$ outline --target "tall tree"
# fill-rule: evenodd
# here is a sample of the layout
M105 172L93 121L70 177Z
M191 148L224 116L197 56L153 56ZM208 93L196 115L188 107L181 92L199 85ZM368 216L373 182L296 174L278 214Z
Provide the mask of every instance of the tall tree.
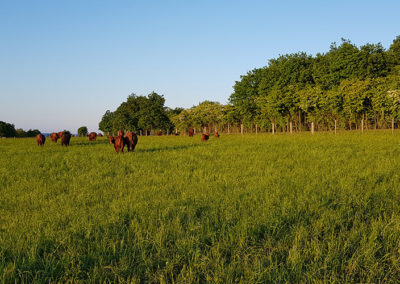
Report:
M1 121L0 122L0 137L15 137L16 135L15 125Z
M88 134L88 130L86 126L81 126L83 127L80 127L77 131L79 137L86 137Z

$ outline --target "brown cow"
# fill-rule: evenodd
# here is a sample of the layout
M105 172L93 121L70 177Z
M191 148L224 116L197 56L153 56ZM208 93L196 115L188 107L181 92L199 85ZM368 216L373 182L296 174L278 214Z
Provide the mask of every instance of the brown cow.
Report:
M95 141L97 136L98 135L94 132L91 132L89 135L89 141Z
M209 139L209 133L203 133L201 137L201 141L205 142L206 141Z
M38 133L36 137L36 141L38 145L39 146L44 146L46 138L45 140L45 136L40 133L39 134Z
M189 127L188 133L189 137L193 137L194 135L194 129L190 128Z
M119 136L115 138L113 136L112 142L114 145L115 150L118 154L121 151L123 154L123 149L125 145L125 138L121 136Z
M124 131L120 130L118 133L119 138L120 137L123 137L124 135Z
M59 138L61 138L61 137L63 133L63 131L57 133Z
M158 137L159 136L162 136L162 131L161 130L157 132Z
M103 137L103 134L102 133L98 133L97 136L99 137Z
M110 144L114 144L115 140L115 137L114 136L110 136L108 137Z
M219 133L216 131L215 132L215 137L218 138L220 137Z
M53 142L56 143L57 143L57 140L61 137L57 134L59 133L51 133L50 137Z
M70 141L71 137L71 135L69 131L64 131L63 133L62 131L61 140L61 144L62 146L66 145L64 146L69 146Z
M136 145L138 141L138 138L136 134L131 132L128 132L125 136L125 141L124 141L127 146L128 152L133 151L134 151Z

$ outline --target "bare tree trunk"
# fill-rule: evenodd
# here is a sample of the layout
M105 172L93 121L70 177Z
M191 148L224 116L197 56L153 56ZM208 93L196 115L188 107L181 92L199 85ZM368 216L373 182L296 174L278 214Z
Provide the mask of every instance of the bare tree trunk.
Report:
M314 134L314 122L312 122L311 125L311 133Z
M272 133L274 136L275 132L275 123L272 123Z
M337 120L335 118L334 124L334 126L335 136L337 132Z
M241 130L241 134L243 135L243 126L242 122L240 126Z
M230 135L230 123L228 123L228 135Z
M363 134L364 126L364 120L362 117L361 124L361 131Z
M292 122L290 122L290 132L292 135Z
M299 131L301 131L302 124L301 119L301 110L299 110Z
M392 135L394 132L394 118L392 118Z
M256 129L256 135L258 135L258 125L257 124L255 125Z

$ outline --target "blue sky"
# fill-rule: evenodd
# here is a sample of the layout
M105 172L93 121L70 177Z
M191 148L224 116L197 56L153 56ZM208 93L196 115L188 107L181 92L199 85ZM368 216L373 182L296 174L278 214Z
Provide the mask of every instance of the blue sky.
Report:
M85 125L92 131L97 131L99 121L107 109L114 110L132 93L146 95L154 91L165 96L167 107L190 107L204 100L211 100L226 103L232 91L232 87L241 75L254 68L265 66L269 59L288 53L302 51L312 54L328 51L331 42L338 41L343 37L358 45L381 42L385 48L389 47L395 37L400 34L399 12L400 1L221 1L103 1L99 0L69 1L12 1L0 0L0 120L15 124L16 128L36 128L44 132L68 129L75 133L79 127Z

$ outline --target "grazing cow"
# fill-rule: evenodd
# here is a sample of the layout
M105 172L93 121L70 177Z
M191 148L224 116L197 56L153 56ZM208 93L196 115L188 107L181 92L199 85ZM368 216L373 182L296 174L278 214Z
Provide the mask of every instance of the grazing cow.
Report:
M128 132L125 136L125 141L124 141L127 146L128 152L133 151L134 151L136 145L138 141L138 138L136 134L131 132Z
M201 141L204 142L208 140L209 138L209 133L203 133L201 137Z
M91 132L89 135L89 141L95 141L97 136L98 135L94 132Z
M36 141L38 145L39 146L44 146L45 142L45 136L40 133L39 134L38 133L36 137Z
M63 133L62 131L61 140L61 144L62 146L66 145L64 146L69 146L70 141L71 137L71 135L69 131L64 131Z
M59 138L61 138L61 137L63 133L63 131L57 133Z
M121 136L119 136L115 138L113 136L112 142L114 145L115 150L118 154L121 151L123 154L123 149L125 145L125 138Z
M120 130L118 133L119 138L120 137L123 137L124 135L124 131Z
M53 142L56 143L57 143L57 140L61 137L57 134L59 133L51 133L50 137Z
M97 136L99 137L103 137L103 134L102 133L98 133Z
M110 136L108 137L110 144L114 144L115 140L115 137L114 136Z
M161 130L157 132L158 137L159 136L162 136L162 131Z
M215 137L218 138L220 137L219 133L216 131L215 132Z
M194 135L194 130L195 129L189 128L188 132L188 136L191 137L195 136Z

